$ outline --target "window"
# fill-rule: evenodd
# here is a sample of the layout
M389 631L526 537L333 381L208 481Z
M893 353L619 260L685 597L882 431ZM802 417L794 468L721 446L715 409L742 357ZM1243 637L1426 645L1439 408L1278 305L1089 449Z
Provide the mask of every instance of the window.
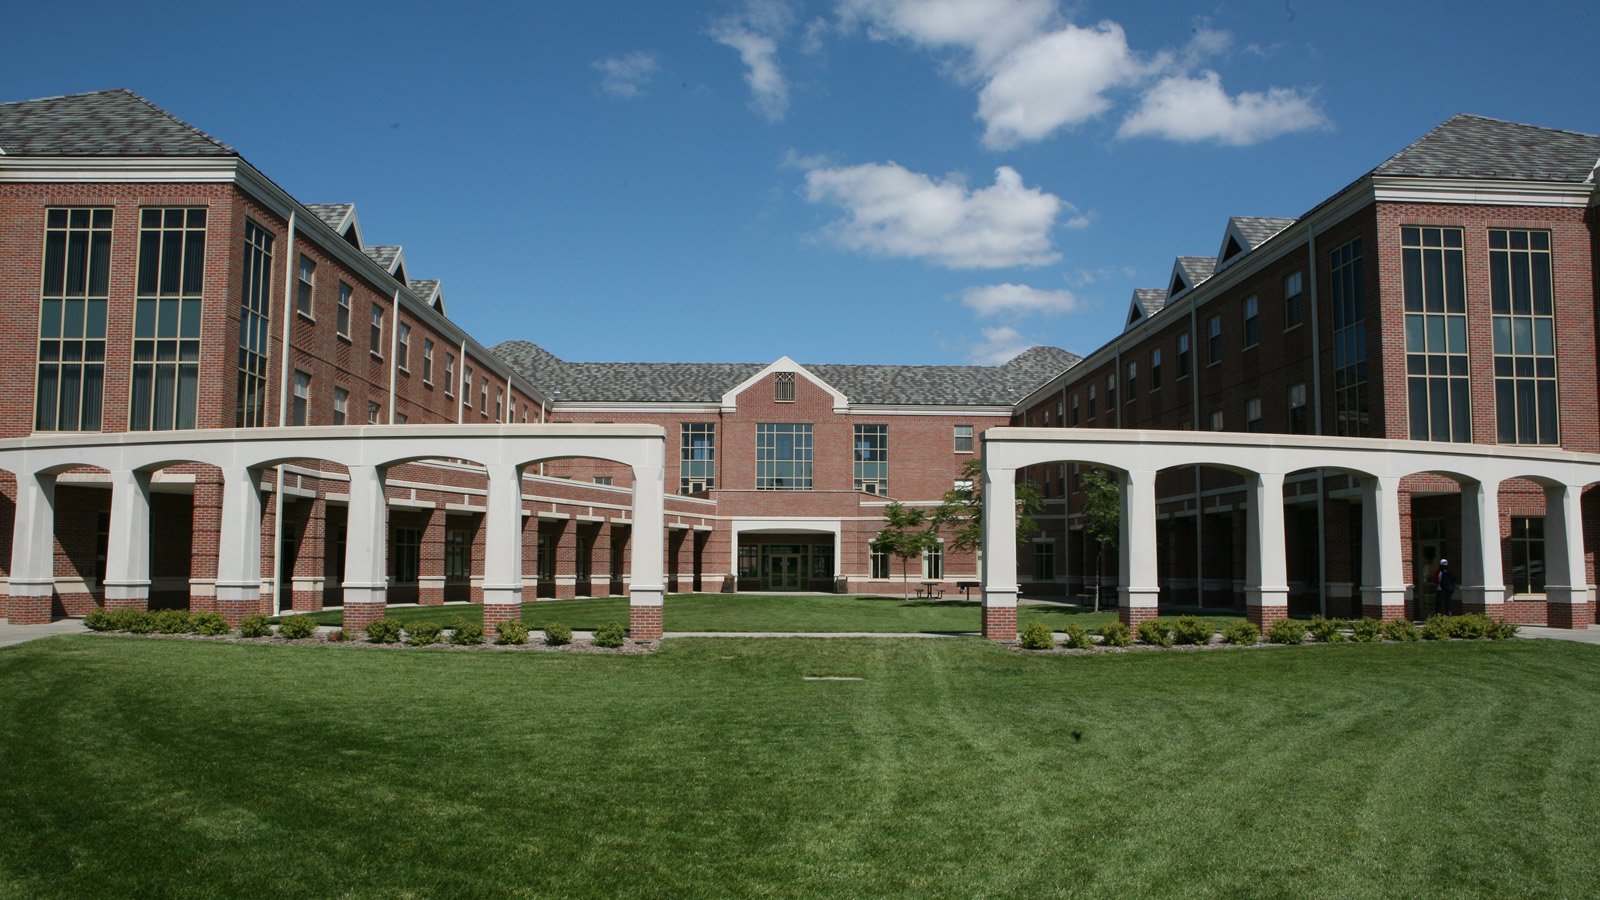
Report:
M196 428L205 245L206 209L146 209L141 211L130 398L130 431ZM270 276L262 272L259 282L250 268L253 262L270 268L270 256L254 258L252 239L265 240L270 251L271 236L246 226L245 308L241 323L241 399L255 405L241 410L255 413L239 425L263 425L266 397L268 318Z
M1243 300L1243 329L1244 347L1249 348L1259 344L1259 299L1256 295Z
M1208 366L1221 363L1222 349L1222 343L1221 339L1222 329L1221 315L1210 317L1208 324Z
M348 393L346 389L336 387L334 393L334 402L333 425L345 425L347 421Z
M1127 373L1125 397L1124 403L1131 403L1137 399L1137 364L1130 361L1127 365Z
M446 356L443 381L444 385L444 391L446 396L452 396L454 377L453 373L455 360L452 354L447 353Z
M291 424L297 426L304 426L308 424L308 411L310 396L310 389L311 375L300 371L295 371L293 381L293 396Z
M541 533L537 539L536 570L536 581L549 585L555 578L555 564L556 542L555 535Z
M1096 417L1096 386L1090 385L1088 389L1087 414L1087 418L1091 420Z
M376 402L368 402L367 424L378 424L381 411L380 405Z
M445 530L444 575L447 583L464 583L469 581L471 576L471 562L470 557L471 535L468 529L453 528ZM538 537L538 564L542 566L547 552L545 534ZM548 580L540 576L540 580Z
M1224 417L1221 410L1211 412L1210 423L1210 430L1219 432L1224 430Z
M1117 379L1115 371L1108 375L1106 381L1106 408L1109 414L1114 412L1116 405Z
M347 338L350 334L350 329L352 290L350 285L342 281L338 285L338 305L336 317L336 331L338 335Z
M680 482L679 493L688 494L715 488L716 423L683 423L681 427L680 450Z
M922 575L925 580L939 580L943 578L943 565L942 542L924 551L922 558Z
M574 549L574 579L578 584L583 586L584 592L588 592L592 576L592 554L594 539L593 535L580 532L575 536Z
M608 486L613 485L614 480L614 476L596 476L594 479L595 484Z
M421 530L414 528L395 528L395 583L408 584L417 583L420 570L421 542Z
M1177 350L1178 378L1187 377L1190 373L1190 335L1185 333L1179 335L1177 341Z
M369 349L371 353L382 356L382 348L383 308L378 304L374 302L371 306Z
M1257 433L1263 431L1262 414L1262 406L1259 398L1253 398L1247 401L1245 415L1247 432Z
M740 577L754 578L760 576L760 547L751 545L741 545L738 551L738 561L737 570Z
M434 352L434 344L432 340L425 338L423 351L422 378L424 385L432 385L432 376Z
M1284 300L1285 331L1303 324L1304 318L1304 301L1303 276L1301 271L1295 271L1284 278Z
M972 453L974 449L974 425L955 425L954 430L954 453Z
M1331 301L1333 307L1335 358L1335 422L1337 435L1364 435L1368 423L1367 364L1363 267L1360 240L1356 239L1332 252L1330 256Z
M775 393L774 397L776 402L793 402L794 398L795 372L777 372L774 377L774 387Z
M1552 265L1549 232L1491 229L1489 237L1497 425L1497 439L1500 443L1553 444L1559 443L1553 301Z
M756 489L761 490L810 490L812 486L812 424L783 424L761 423L757 427Z
M397 413L396 415L394 424L399 424L403 425L408 423L409 419L405 413Z
M1153 349L1150 354L1150 390L1153 392L1161 388L1161 365L1162 361L1160 349Z
M952 490L970 496L973 491L973 481L969 479L959 479L953 481L953 486Z
M1512 516L1510 541L1512 563L1509 578L1513 594L1544 593L1546 581L1545 577L1546 567L1543 517L1526 517Z
M45 255L41 293L35 416L36 431L99 431L102 427L102 408L112 217L111 209L51 209L46 212Z
M468 409L472 408L472 391L473 371L471 367L463 365L462 394L462 399Z
M312 304L314 288L314 282L316 263L308 257L301 254L299 261L299 269L296 299L296 311L304 316L312 317L314 313Z
M1306 388L1306 384L1302 382L1290 386L1288 394L1288 402L1290 417L1290 432L1294 434L1310 434Z
M1410 439L1469 442L1471 437L1463 235L1460 229L1406 227L1401 229Z
M496 387L495 415L495 422L504 422L504 388Z
M1038 542L1033 544L1034 581L1052 581L1055 576L1055 547L1053 542Z
M854 425L854 490L882 496L887 493L887 425L861 425Z
M411 330L409 325L404 323L398 323L396 358L396 363L399 370L403 372L408 372L409 339Z
M875 549L870 549L870 578L877 580L891 578L890 557L888 553Z
M1070 426L1076 426L1079 424L1079 396L1075 394L1070 397Z
M481 380L480 384L479 399L479 408L481 416L487 417L488 411L488 395L489 381L486 375Z

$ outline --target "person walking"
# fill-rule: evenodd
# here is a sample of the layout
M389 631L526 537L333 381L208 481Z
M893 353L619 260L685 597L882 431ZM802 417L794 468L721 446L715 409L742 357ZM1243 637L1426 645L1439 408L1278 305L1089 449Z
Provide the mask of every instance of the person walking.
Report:
M1436 596L1436 612L1445 615L1452 615L1452 600L1456 585L1455 577L1449 568L1449 563L1447 559L1441 559L1435 576Z

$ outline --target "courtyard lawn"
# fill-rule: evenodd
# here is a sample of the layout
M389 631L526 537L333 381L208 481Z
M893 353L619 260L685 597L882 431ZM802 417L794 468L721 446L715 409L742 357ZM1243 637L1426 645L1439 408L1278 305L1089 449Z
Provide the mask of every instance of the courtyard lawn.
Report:
M981 612L978 600L904 600L897 597L837 595L778 596L741 594L689 594L668 596L665 601L665 626L668 631L944 633L977 632L981 625ZM523 603L523 621L536 629L554 621L579 630L590 630L609 620L628 623L628 601L625 597L531 602ZM1117 617L1115 611L1095 613L1083 607L1055 606L1023 606L1018 608L1018 626L1037 619L1059 630L1071 621L1092 629ZM445 606L391 608L386 615L403 623L433 621L449 627L458 617L480 624L483 610L479 605L454 604ZM311 614L321 625L343 624L341 609ZM1220 628L1243 617L1221 611L1205 616Z
M1554 641L1365 645L1082 656L1023 656L981 640L676 640L649 657L246 645L99 636L48 637L0 652L0 893L9 898L723 897L832 898L1116 897L1121 898L1588 898L1600 887L1600 648Z

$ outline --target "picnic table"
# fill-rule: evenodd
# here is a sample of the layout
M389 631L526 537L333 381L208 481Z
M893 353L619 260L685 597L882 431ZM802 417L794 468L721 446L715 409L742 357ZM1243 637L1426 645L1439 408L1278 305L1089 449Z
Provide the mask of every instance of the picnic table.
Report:
M941 581L924 580L918 588L918 594L919 598L943 598L943 585Z

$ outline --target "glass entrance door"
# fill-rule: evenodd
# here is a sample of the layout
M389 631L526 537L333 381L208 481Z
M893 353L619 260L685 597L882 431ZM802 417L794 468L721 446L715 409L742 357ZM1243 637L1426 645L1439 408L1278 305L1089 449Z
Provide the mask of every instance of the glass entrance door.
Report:
M797 589L801 587L801 557L797 554L766 554L763 559L763 569L762 586L763 590Z

